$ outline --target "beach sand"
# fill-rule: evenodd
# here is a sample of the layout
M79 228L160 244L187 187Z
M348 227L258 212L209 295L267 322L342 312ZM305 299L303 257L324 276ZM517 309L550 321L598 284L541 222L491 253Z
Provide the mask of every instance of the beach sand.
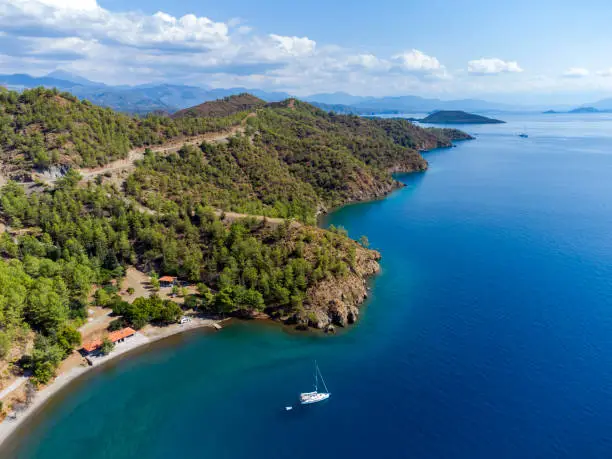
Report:
M52 398L58 391L75 379L86 373L91 369L103 365L119 356L150 343L190 330L205 327L211 327L220 322L212 319L193 318L191 322L184 324L174 324L164 327L147 326L130 338L116 345L114 350L107 356L96 357L92 359L92 366L87 365L84 358L76 351L70 356L60 368L59 374L54 381L36 393L34 400L28 408L20 412L14 417L14 413L10 413L0 424L0 445Z

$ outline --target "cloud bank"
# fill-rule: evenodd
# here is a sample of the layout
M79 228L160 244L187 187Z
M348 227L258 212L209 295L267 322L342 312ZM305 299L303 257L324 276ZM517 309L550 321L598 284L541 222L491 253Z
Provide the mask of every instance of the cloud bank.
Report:
M546 78L524 72L518 62L496 58L481 58L450 66L427 50L416 49L408 44L387 55L380 55L364 49L355 50L318 42L313 37L280 34L269 31L262 33L235 19L220 21L194 14L185 14L179 17L160 11L153 14L131 11L111 11L100 6L96 0L0 0L0 73L27 73L41 75L59 68L98 81L114 84L135 84L151 82L168 82L229 87L236 86L287 91L299 95L317 92L344 91L367 95L402 94L436 95L440 97L495 92L522 91L556 85L564 81L567 88L590 74L586 69L571 68L552 82ZM598 75L611 76L612 71L603 69ZM498 78L478 78L482 76L498 76Z
M563 77L568 78L583 78L589 76L590 74L589 70L584 68L572 67L567 70L563 73Z
M516 61L507 61L497 58L480 58L482 59L472 60L468 62L468 73L475 75L496 75L502 73L518 73L523 72L523 70Z

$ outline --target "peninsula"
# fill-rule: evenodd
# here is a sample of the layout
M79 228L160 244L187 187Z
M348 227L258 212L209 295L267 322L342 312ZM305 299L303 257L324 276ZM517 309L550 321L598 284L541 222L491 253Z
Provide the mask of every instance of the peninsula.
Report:
M366 279L378 272L380 255L368 247L367 237L352 241L342 228L317 229L316 216L342 204L380 197L401 186L390 174L425 170L428 164L418 150L452 146L452 141L472 138L459 130L418 127L404 119L372 119L328 113L295 99L269 104L247 94L207 103L170 117L158 114L135 118L82 101L67 93L39 88L18 93L0 89L2 131L0 147L0 299L0 317L5 318L0 333L0 363L5 371L0 387L4 400L25 378L35 387L45 387L77 350L112 349L111 331L126 330L149 337L185 321L210 325L210 318L234 316L249 318L267 317L301 328L313 327L333 331L334 326L345 326L357 320L360 305L367 296ZM0 410L5 413L12 410L14 399ZM91 343L91 332L101 333Z
M434 112L426 117L417 121L427 124L501 124L506 122L504 121L462 111L451 110L453 111L442 110Z

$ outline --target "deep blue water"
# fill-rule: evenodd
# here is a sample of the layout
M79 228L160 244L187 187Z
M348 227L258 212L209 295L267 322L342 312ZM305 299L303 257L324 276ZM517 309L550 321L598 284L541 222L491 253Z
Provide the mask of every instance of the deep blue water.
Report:
M331 337L287 332L278 326L238 323L216 334L196 333L156 346L156 350L125 359L84 379L52 404L5 452L6 457L31 458L287 458L548 458L612 458L612 118L601 115L511 116L509 124L465 128L479 137L456 148L427 153L431 168L425 173L399 177L407 186L384 200L346 207L332 214L326 223L345 226L354 238L366 234L383 256L383 273L374 280L372 295L357 326ZM316 357L332 393L329 402L285 412L284 405L296 405L297 393L311 388L311 361ZM530 139L515 136L526 125Z

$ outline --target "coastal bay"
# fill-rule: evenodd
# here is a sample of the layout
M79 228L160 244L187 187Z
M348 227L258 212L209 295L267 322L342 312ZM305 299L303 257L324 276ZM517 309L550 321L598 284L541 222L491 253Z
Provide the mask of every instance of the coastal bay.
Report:
M430 167L428 172L397 176L406 186L383 200L344 207L331 214L323 223L345 226L353 238L365 234L382 256L382 273L373 280L371 295L358 324L334 336L289 333L276 326L241 321L214 335L192 334L152 352L121 360L76 386L70 396L43 410L25 437L16 437L0 454L10 458L143 457L313 457L392 455L402 450L414 457L515 457L519 455L551 457L605 457L609 440L607 425L612 375L606 363L612 351L612 313L609 308L612 250L606 236L612 224L612 208L598 197L610 194L607 172L612 166L609 150L612 119L603 116L594 121L546 116L467 130L478 140L426 154ZM311 362L316 358L333 395L327 404L285 412L284 406L296 403L296 394L310 387ZM525 141L514 134L527 123L531 137Z
M175 324L160 328L148 327L145 332L139 332L128 340L117 345L109 355L102 355L91 361L91 367L84 362L78 365L76 355L71 356L60 369L56 378L49 384L37 392L31 404L24 410L13 417L9 416L0 423L0 446L39 413L52 398L62 391L69 392L71 383L89 374L92 370L101 368L118 358L137 350L141 350L152 343L169 338L175 335L203 328L208 328L212 330L221 325L219 320L196 318L185 324ZM21 377L13 386L4 391L9 394L27 381L27 377Z

